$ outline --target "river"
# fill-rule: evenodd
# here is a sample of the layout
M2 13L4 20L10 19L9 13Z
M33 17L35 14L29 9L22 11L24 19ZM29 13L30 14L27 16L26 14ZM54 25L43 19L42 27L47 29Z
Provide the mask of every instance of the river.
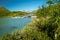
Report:
M2 34L13 32L15 30L21 30L33 19L31 18L0 18L0 36L4 35Z

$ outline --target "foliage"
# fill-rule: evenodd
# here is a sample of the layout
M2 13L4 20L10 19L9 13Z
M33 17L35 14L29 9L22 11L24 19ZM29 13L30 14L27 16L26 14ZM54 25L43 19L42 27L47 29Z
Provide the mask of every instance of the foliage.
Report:
M57 30L60 30L58 28L60 28L60 22L59 21L60 20L60 11L59 11L60 10L59 7L60 6L59 3L56 4L54 5L49 5L49 7L46 8L46 7L41 9L38 9L38 11L34 14L39 17L38 17L40 21L39 21L38 22L36 21L36 24L35 25L36 25L36 27L38 27L40 31L46 33L48 35L48 37L50 37L52 40L55 40L56 39L56 40L59 40L59 37L58 37L60 33L60 31L57 33ZM39 14L41 14L39 15ZM48 11L47 10L48 10ZM41 15L41 16L40 16Z
M34 20L28 25L24 28L23 29L21 32L18 31L12 34L8 34L4 36L3 35L1 39L4 40L60 40L60 10L59 6L60 8L60 3L58 1L55 5L55 3L52 5L50 5L47 7L42 6L42 8L38 7L40 8L33 14L38 17L36 19L36 20ZM52 4L50 3L54 1L51 0L49 4ZM38 19L39 20L37 20L37 19Z

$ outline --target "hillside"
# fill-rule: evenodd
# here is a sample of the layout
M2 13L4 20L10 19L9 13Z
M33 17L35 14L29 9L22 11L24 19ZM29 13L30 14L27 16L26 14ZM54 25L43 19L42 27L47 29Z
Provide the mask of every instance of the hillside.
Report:
M0 7L0 17L8 16L9 13L11 13L9 10L1 6Z
M0 6L0 12L10 12L10 11L2 6Z
M0 7L0 17L12 17L19 16L28 15L29 13L28 12L20 11L14 11L12 12L5 8L1 6Z

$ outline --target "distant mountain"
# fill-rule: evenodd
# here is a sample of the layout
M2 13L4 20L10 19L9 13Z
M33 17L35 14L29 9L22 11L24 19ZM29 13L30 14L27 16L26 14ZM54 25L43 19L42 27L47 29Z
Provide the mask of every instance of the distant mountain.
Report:
M15 16L20 16L27 15L30 13L23 11L13 11L12 13L17 15Z
M19 16L28 15L30 13L23 11L14 11L12 12L10 11L4 7L0 6L0 17L12 17Z

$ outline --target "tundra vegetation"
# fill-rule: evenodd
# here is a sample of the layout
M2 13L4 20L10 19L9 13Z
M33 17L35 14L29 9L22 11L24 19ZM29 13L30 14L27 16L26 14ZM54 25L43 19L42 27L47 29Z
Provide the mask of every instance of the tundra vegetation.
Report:
M41 9L40 7L36 10L37 11L32 13L36 16L37 16L36 20L34 20L30 23L24 28L22 29L24 30L14 32L10 34L6 34L1 37L1 40L60 40L60 0L47 0L47 2L45 2L49 5L46 7L43 5Z

